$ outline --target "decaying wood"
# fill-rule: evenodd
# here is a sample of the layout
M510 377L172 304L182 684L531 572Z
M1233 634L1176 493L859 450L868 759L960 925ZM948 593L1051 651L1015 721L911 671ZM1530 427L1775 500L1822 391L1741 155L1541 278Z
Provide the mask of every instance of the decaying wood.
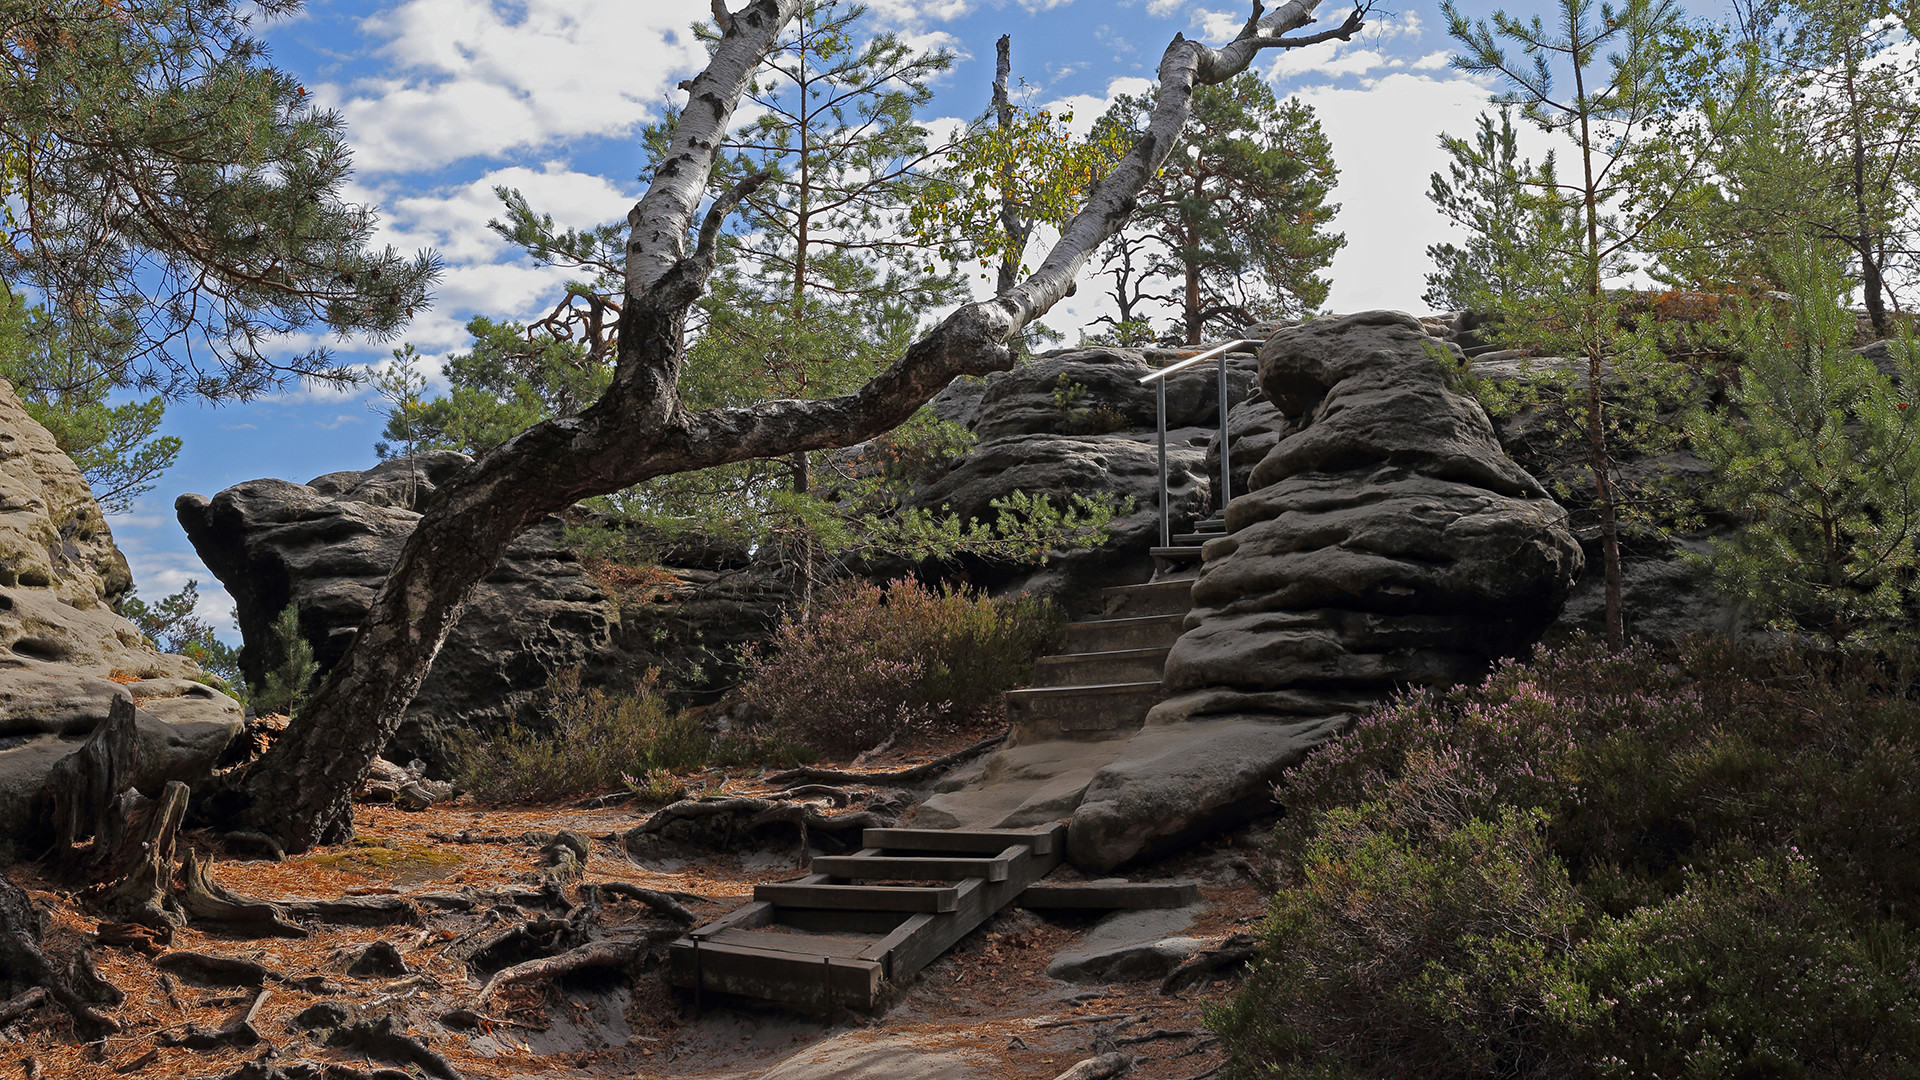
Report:
M1104 1023L1112 1021L1123 1022L1115 1026L1124 1026L1144 1019L1146 1014L1130 1013L1110 1013L1081 1016L1077 1016L1039 1022L1034 1024L1035 1029L1045 1029L1091 1023Z
M102 864L103 883L97 895L96 907L107 919L156 927L183 925L185 918L173 894L172 884L176 843L190 794L186 784L169 781L158 801L148 800L129 787L118 802L127 825L117 847Z
M689 926L697 921L697 916L668 894L623 882L597 882L597 887L602 894L623 897L643 903L662 915L683 926Z
M189 852L181 867L182 884L178 896L180 905L191 919L221 924L224 928L252 936L275 936L295 938L308 936L305 929L287 921L285 909L271 902L251 899L233 893L212 880L209 873L212 856L198 857Z
M932 779L958 765L984 754L1005 741L1008 733L1003 732L962 749L906 769L878 772L860 772L810 767L799 767L770 774L767 778L769 783L791 787L802 784L855 784L911 787Z
M716 268L719 231L745 192L741 183L714 201L694 228L729 121L762 60L775 47L803 0L754 0L724 20L705 69L685 84L689 95L645 193L630 213L615 373L603 396L578 414L537 423L482 456L434 492L349 645L293 725L257 760L227 780L208 809L216 818L234 816L280 839L290 852L352 837L352 798L396 728L473 590L522 531L584 498L625 488L651 478L731 463L855 445L895 428L957 377L1006 370L1014 363L1008 341L1071 292L1076 275L1099 246L1123 226L1146 182L1160 170L1189 114L1195 85L1220 83L1247 69L1259 50L1302 44L1284 34L1308 23L1320 0L1290 0L1269 14L1259 6L1233 41L1218 49L1177 36L1161 58L1155 103L1146 132L1097 184L1031 276L993 298L963 306L906 349L900 358L851 393L826 399L766 401L739 407L689 409L679 394L687 313ZM1360 26L1357 14L1331 36L1349 36Z
M252 1046L260 1042L261 1037L253 1022L262 1006L271 994L270 990L262 988L252 997L250 1005L221 1028L207 1029L191 1023L180 1033L162 1032L157 1039L161 1046L182 1047L202 1052L232 1048L237 1049Z
M1191 955L1166 976L1160 987L1160 993L1167 995L1177 994L1195 985L1210 981L1222 974L1245 965L1253 959L1258 949L1258 941L1252 934L1233 934L1217 945L1198 951Z
M505 986L532 981L545 980L588 969L626 966L644 957L655 947L674 939L679 933L678 928L651 931L638 938L626 937L591 943L551 957L533 960L506 968L494 974L475 998L474 1007L479 1007Z
M1117 1051L1102 1054L1079 1062L1057 1076L1054 1080L1107 1080L1124 1075L1132 1069L1136 1060L1133 1056Z
M23 992L0 1004L0 1027L10 1024L21 1017L52 1001L51 992L44 986L37 986Z
M170 944L173 937L171 924L154 927L124 922L103 922L96 928L95 941L101 946L131 948L150 954L157 954L161 948Z
M56 852L63 853L91 837L96 842L84 861L89 872L120 851L127 820L120 807L120 795L132 787L138 766L138 745L135 708L130 698L115 697L109 705L108 717L90 735L78 750L55 763L42 785L40 800L48 809Z
M400 925L423 926L426 921L415 903L403 896L346 896L334 899L292 899L275 902L292 916L313 919L323 922L367 927Z
M390 803L406 810L422 810L453 795L453 784L426 779L418 761L410 768L404 768L381 757L375 757L356 797L358 801L365 803Z

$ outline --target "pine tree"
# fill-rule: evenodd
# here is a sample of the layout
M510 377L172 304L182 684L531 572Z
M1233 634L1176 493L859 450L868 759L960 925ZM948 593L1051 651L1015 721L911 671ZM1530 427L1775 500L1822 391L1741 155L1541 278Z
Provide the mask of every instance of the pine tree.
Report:
M1340 206L1327 201L1338 179L1329 144L1311 107L1293 98L1281 104L1261 78L1246 72L1226 84L1196 88L1192 117L1160 173L1148 183L1129 227L1129 235L1151 235L1157 243L1145 251L1142 277L1166 279L1181 339L1193 345L1211 328L1231 333L1255 320L1307 314L1324 302L1330 283L1320 275L1346 240L1327 228ZM1152 96L1121 96L1102 119L1102 126L1124 134L1123 144L1138 137L1150 115Z

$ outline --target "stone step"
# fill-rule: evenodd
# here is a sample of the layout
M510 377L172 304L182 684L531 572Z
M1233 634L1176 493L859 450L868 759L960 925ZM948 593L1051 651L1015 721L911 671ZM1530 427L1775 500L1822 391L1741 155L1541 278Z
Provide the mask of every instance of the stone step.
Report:
M1160 580L1142 584L1107 588L1102 590L1106 617L1134 617L1150 615L1183 614L1190 610L1192 585L1196 576L1186 576Z
M1034 687L1056 687L1158 681L1163 674L1169 649L1161 647L1059 655L1043 657L1036 661L1033 678Z
M1147 713L1162 697L1162 685L1158 681L1011 690L1005 695L1010 726L1009 746L1050 739L1096 739L1141 727Z
M1170 647L1183 632L1186 613L1181 611L1162 614L1082 621L1068 624L1066 628L1066 653L1088 653L1135 649Z

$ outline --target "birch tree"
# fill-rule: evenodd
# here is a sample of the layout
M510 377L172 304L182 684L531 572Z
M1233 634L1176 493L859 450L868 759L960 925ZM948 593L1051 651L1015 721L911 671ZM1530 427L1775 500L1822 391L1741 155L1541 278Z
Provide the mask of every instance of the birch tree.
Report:
M884 433L902 422L954 378L1009 369L1009 340L1066 296L1092 252L1124 224L1146 182L1159 171L1188 117L1196 87L1221 83L1246 69L1260 51L1352 37L1366 13L1357 8L1338 28L1293 36L1311 21L1319 0L1292 0L1270 13L1258 2L1234 40L1218 48L1177 36L1160 59L1158 95L1143 135L1097 186L1034 271L1001 295L959 307L859 388L822 400L776 400L696 410L681 400L682 334L688 312L714 271L716 245L729 215L766 181L763 173L742 178L701 212L706 186L739 102L803 0L755 0L736 12L716 0L713 12L719 35L706 68L683 85L688 97L650 187L629 213L615 373L604 395L577 415L540 422L487 453L434 494L349 646L295 722L264 756L211 792L202 812L262 830L294 852L352 837L351 797L417 690L471 592L519 533L581 499L686 470L851 445Z

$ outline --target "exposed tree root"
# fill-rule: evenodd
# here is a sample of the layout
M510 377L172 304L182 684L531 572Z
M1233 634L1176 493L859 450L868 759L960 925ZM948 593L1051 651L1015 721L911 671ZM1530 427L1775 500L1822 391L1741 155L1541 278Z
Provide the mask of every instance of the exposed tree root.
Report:
M217 986L234 986L258 988L270 979L286 982L285 977L254 961L186 951L165 954L154 959L153 964L160 969L200 985Z
M1081 1061L1058 1075L1054 1080L1110 1080L1123 1075L1133 1068L1135 1057L1119 1052L1110 1052Z
M21 1016L51 999L71 1015L76 1026L86 1037L121 1031L119 1023L95 1009L84 994L76 991L39 948L45 929L45 918L24 891L0 874L0 993L12 993L2 1009L18 1009Z
M528 961L502 970L494 974L475 998L473 1007L477 1009L502 988L509 985L552 978L588 969L626 966L642 958L653 948L678 936L679 929L651 931L641 938L625 938L591 943L551 957Z
M789 786L808 783L881 785L886 786L912 786L929 780L996 747L1006 739L1008 733L1002 732L970 746L935 759L906 769L884 772L856 772L808 767L800 767L770 774L767 782Z
M1165 977L1159 991L1166 995L1176 994L1195 985L1208 982L1224 973L1238 968L1249 962L1257 952L1257 938L1248 934L1235 934L1219 944L1192 954Z
M694 914L668 894L622 882L603 882L596 885L601 894L624 897L642 903L682 926L689 926L698 921Z
M372 1022L364 1021L336 1028L327 1039L327 1046L354 1049L379 1059L415 1068L441 1080L464 1080L461 1074L444 1058L398 1028L394 1017L389 1015Z

